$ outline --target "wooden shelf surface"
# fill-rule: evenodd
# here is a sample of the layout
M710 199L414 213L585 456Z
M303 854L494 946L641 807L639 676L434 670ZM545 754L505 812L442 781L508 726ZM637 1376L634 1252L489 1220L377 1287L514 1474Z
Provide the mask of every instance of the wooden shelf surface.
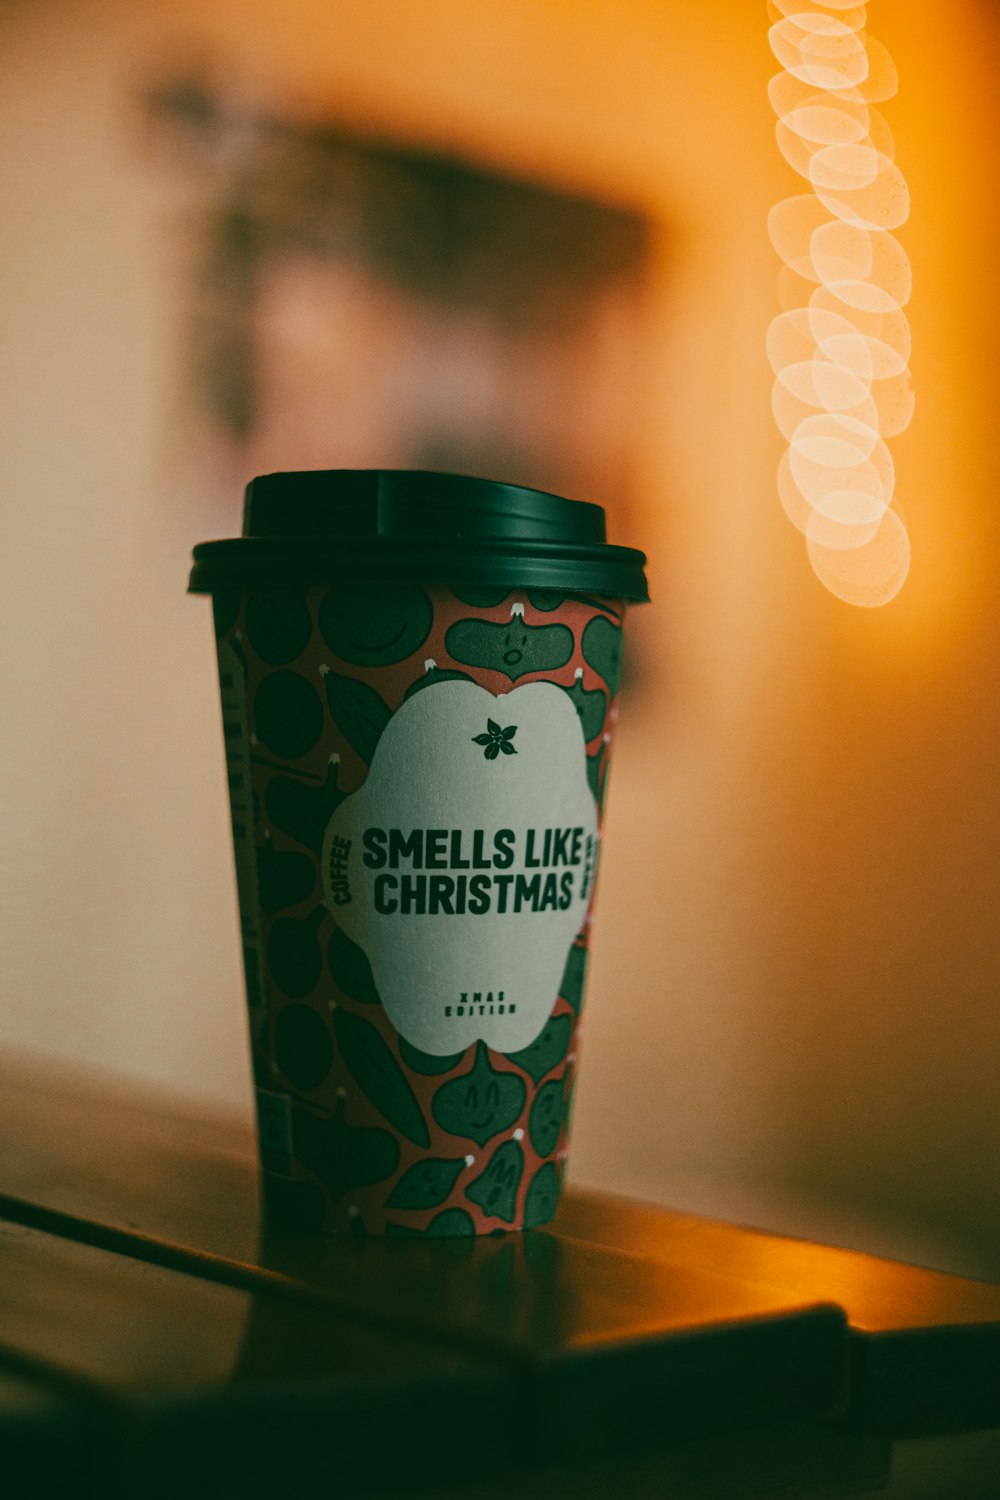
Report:
M240 1471L247 1495L281 1482L270 1459L246 1467L256 1423L280 1421L308 1473L334 1435L358 1494L400 1494L404 1476L431 1487L441 1458L426 1436L445 1424L465 1472L485 1496L482 1461L506 1434L490 1483L509 1473L526 1496L538 1474L627 1463L671 1476L671 1496L686 1494L681 1476L717 1471L739 1450L742 1473L795 1472L805 1495L808 1475L885 1485L890 1438L1000 1426L1000 1288L868 1256L579 1190L568 1193L552 1228L473 1240L318 1238L262 1224L252 1130L246 1121L215 1117L119 1082L0 1057L0 1436L36 1453L38 1494L60 1493L54 1447L38 1438L46 1429L62 1432L60 1453L78 1452L80 1473L95 1462L95 1431L115 1431L119 1484L168 1494L180 1429L210 1432L216 1494ZM373 1425L391 1408L395 1437L382 1453Z

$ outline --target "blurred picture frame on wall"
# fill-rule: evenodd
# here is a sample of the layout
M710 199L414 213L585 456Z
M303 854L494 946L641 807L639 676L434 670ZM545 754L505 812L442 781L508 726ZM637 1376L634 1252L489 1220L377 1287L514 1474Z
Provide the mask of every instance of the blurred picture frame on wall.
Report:
M169 153L198 187L187 364L207 413L212 453L206 462L206 521L231 524L233 492L213 495L210 477L237 471L242 476L289 468L396 467L465 472L600 501L608 510L612 539L627 544L634 535L635 455L642 409L645 295L653 228L641 212L402 143L368 140L330 124L306 124L232 103L198 77L173 73L147 95L155 149Z

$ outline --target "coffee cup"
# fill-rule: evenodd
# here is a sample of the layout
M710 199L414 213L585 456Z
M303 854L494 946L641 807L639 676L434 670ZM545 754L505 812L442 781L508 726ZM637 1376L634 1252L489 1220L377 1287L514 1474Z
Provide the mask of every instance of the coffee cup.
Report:
M306 1230L404 1236L482 1234L539 1226L553 1217L564 1175L626 604L647 598L643 554L606 543L602 508L495 481L411 471L322 471L261 476L247 488L243 537L196 546L190 588L213 598L265 1205L271 1218Z

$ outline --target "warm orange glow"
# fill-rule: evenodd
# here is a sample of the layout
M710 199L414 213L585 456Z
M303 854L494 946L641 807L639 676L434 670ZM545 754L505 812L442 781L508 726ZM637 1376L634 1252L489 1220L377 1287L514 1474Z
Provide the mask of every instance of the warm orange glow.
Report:
M772 321L766 347L775 376L771 409L789 446L778 469L779 498L790 520L805 536L810 564L826 587L845 601L870 607L887 603L900 590L909 570L909 539L894 497L895 471L884 439L901 433L911 422L914 402L909 380L910 330L903 308L910 295L912 280L907 255L891 232L909 217L909 190L895 162L892 134L873 102L890 98L897 89L896 67L885 48L863 30L867 8L831 0L821 10L800 10L794 0L772 4L771 50L784 67L769 83L779 149L790 166L810 184L813 192L784 199L772 209L767 223L771 242L784 263L780 288L785 311Z

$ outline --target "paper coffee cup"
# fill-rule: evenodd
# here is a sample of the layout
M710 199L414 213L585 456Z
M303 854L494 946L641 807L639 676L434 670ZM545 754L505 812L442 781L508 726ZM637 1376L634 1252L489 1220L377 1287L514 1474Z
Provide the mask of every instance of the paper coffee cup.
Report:
M299 1227L368 1234L483 1234L544 1224L553 1217L564 1172L626 601L646 598L642 553L607 545L601 508L488 481L417 472L334 472L265 476L248 486L244 538L196 547L191 589L213 594L265 1198L269 1214Z

